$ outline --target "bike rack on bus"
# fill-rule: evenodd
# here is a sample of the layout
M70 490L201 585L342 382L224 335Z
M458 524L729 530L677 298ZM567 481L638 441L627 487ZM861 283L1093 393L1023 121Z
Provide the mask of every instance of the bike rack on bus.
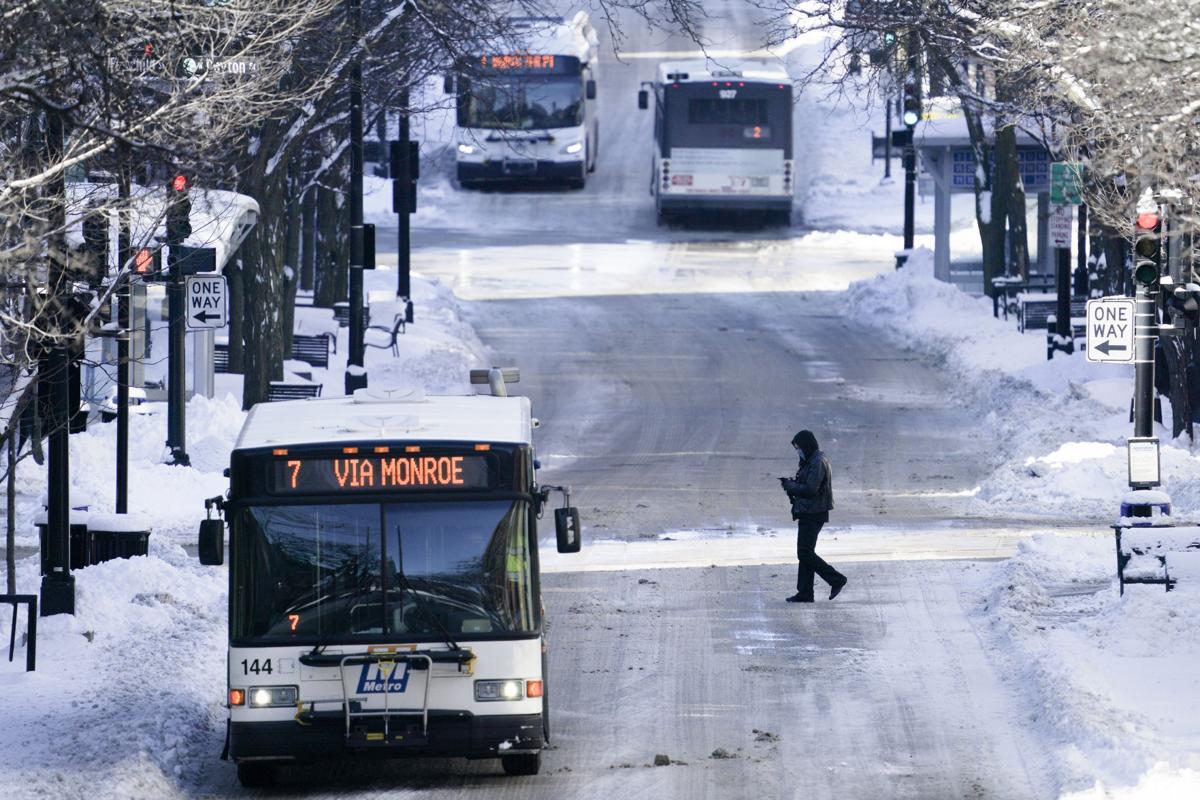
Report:
M27 623L26 672L35 671L36 657L36 624L38 613L38 600L37 595L6 594L0 596L0 603L6 603L11 604L13 608L9 647L9 663L14 660L16 636L16 628L18 616L18 606L23 603L27 605L28 614Z
M420 715L422 722L422 736L428 739L429 693L433 675L433 660L429 655L421 653L380 653L376 654L354 654L341 657L340 668L346 723L346 739L351 738L352 722L354 718L380 717L383 721L382 741L389 744L390 720L393 713L390 707L390 686L394 672L398 664L423 661L427 672ZM383 678L384 709L380 711L356 711L352 709L350 697L346 682L346 667L367 665L369 664L391 664L391 668ZM414 710L400 710L395 715L416 716L418 712Z
M388 740L390 729L390 718L394 716L420 716L422 721L422 735L428 738L429 694L433 677L434 664L440 663L455 664L460 672L466 667L468 675L475 656L469 649L448 651L420 651L356 653L350 654L311 652L300 656L300 663L312 667L338 667L342 690L340 699L345 722L345 735L348 741L352 734L353 718L378 717L384 720L383 745L396 744ZM347 675L346 668L379 663L401 663L411 663L414 669L426 669L428 676L421 710L392 710L390 704L390 670L384 682L384 709L380 711L357 711L352 708L351 694L346 685ZM318 704L338 702L336 698L311 699L301 703L301 711L297 716L298 722L307 723L325 714L315 711ZM303 712L304 704L310 707L308 715ZM369 740L363 743L369 747L373 742Z

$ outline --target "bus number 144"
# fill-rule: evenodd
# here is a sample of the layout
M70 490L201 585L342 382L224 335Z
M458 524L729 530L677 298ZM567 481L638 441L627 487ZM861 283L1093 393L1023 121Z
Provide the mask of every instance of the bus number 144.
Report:
M243 659L241 663L244 675L255 674L272 674L273 670L270 658L261 660L257 659L249 660Z

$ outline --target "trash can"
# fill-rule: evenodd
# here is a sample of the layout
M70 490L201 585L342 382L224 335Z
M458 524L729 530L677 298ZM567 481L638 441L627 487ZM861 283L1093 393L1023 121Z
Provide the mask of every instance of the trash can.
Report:
M86 509L71 509L69 519L69 569L77 570L89 565L88 529L89 515ZM48 511L43 511L34 519L39 535L40 562L41 576L48 575Z
M98 564L114 559L148 555L148 539L151 529L146 519L138 515L124 514L93 514L89 521L88 530L89 552L89 564Z
M1171 527L1171 500L1168 494L1160 490L1139 489L1127 492L1121 503L1121 516L1117 523L1123 527Z

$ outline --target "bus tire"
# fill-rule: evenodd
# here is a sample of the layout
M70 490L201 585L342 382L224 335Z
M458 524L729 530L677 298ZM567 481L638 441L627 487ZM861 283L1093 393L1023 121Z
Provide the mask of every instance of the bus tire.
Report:
M537 753L527 754L518 754L501 756L501 763L505 773L512 776L530 776L539 774L543 754L539 750Z
M259 788L273 785L277 777L277 767L271 763L253 762L237 763L237 775L239 783L246 788Z
M588 173L594 173L596 169L599 149L599 141L598 124L594 133L593 144L590 150L590 164L588 168Z

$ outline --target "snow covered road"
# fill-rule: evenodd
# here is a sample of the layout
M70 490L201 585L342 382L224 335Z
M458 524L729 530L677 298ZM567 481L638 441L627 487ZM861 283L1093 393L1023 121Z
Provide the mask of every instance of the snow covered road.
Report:
M551 643L552 745L538 778L506 778L496 762L437 760L295 769L287 773L281 789L261 796L432 798L690 798L1037 798L1053 796L1039 745L1026 734L1010 691L995 670L967 614L990 566L965 561L855 563L844 568L852 583L840 599L802 607L781 602L795 577L790 568L768 566L548 575L545 589ZM247 796L234 785L233 770L216 762L198 790L202 796ZM670 766L652 767L656 754L671 758Z

